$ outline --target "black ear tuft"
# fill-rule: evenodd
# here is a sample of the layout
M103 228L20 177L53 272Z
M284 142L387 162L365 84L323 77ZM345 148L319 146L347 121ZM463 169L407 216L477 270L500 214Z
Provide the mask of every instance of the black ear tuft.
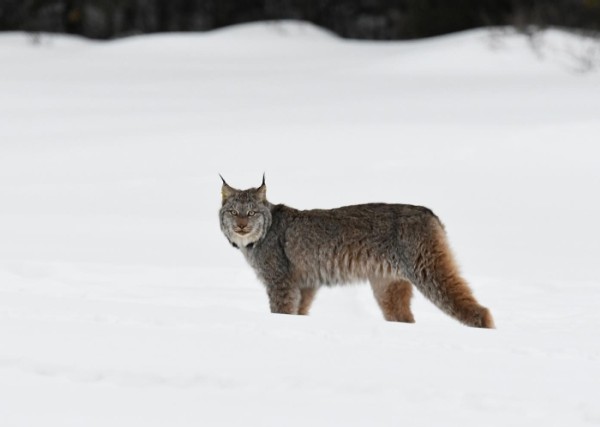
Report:
M238 191L227 184L223 177L219 174L223 182L222 189L221 188L222 198L222 203L225 203L225 200L238 192Z
M256 190L256 193L260 201L263 202L266 200L266 190L265 179L265 175L263 172L263 177L261 186Z

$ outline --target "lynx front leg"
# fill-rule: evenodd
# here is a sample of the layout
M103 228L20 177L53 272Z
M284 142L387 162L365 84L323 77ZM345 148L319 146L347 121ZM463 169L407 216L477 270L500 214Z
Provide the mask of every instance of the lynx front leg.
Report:
M303 315L307 315L309 311L312 301L313 301L317 291L317 288L306 288L301 290L301 299L299 307L298 314Z
M374 295L383 313L385 319L389 321L394 321L411 323L415 322L413 315L410 308L410 303L412 295L412 285L409 281L401 279L397 280L373 278L370 281Z
M298 314L301 298L301 292L299 288L291 287L293 288L284 288L272 286L268 286L267 291L269 299L270 307L272 313L291 314Z

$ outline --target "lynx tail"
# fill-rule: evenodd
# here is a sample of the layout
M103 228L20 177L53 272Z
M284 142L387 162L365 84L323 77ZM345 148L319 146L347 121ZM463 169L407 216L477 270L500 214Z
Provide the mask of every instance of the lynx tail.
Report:
M478 303L474 297L466 281L462 278L455 262L444 231L440 224L433 234L431 243L426 249L423 257L417 257L415 265L415 276L414 285L429 299L444 312L469 326L483 328L494 328L494 322L490 311Z

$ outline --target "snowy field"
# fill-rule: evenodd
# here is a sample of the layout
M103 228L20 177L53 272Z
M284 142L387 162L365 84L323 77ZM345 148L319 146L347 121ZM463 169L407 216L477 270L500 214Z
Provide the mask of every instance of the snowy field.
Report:
M523 37L479 30L420 41L379 43L344 41L306 24L250 24L203 34L152 35L105 43L48 35L36 46L26 34L0 33L0 426L27 426L584 426L600 424L600 72L581 73L571 50L580 41L558 30L547 33L537 54ZM257 186L265 171L269 199L299 208L325 208L372 201L419 204L432 208L444 221L457 258L478 299L492 310L497 330L469 329L443 314L418 294L413 301L416 324L385 323L367 285L321 290L308 317L270 315L265 292L239 253L220 234L217 215L220 202L220 172L235 187Z

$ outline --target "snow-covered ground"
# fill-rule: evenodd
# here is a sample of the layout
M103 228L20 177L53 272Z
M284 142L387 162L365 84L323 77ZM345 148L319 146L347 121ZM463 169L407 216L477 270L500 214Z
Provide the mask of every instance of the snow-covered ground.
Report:
M24 34L0 33L0 426L313 426L350 425L572 426L600 424L600 198L600 73L577 73L577 62L569 51L579 40L557 30L547 33L539 56L520 35L493 36L482 30L419 41L382 43L343 41L304 23L246 25L208 33L143 36L105 43L48 35L37 46ZM367 285L321 290L309 317L271 315L264 290L238 252L229 246L219 230L220 172L236 187L257 186L265 171L270 200L300 208L329 207L372 201L423 204L433 209L444 221L458 259L479 300L494 313L497 330L479 330L459 325L416 294L414 301L415 325L384 322Z

